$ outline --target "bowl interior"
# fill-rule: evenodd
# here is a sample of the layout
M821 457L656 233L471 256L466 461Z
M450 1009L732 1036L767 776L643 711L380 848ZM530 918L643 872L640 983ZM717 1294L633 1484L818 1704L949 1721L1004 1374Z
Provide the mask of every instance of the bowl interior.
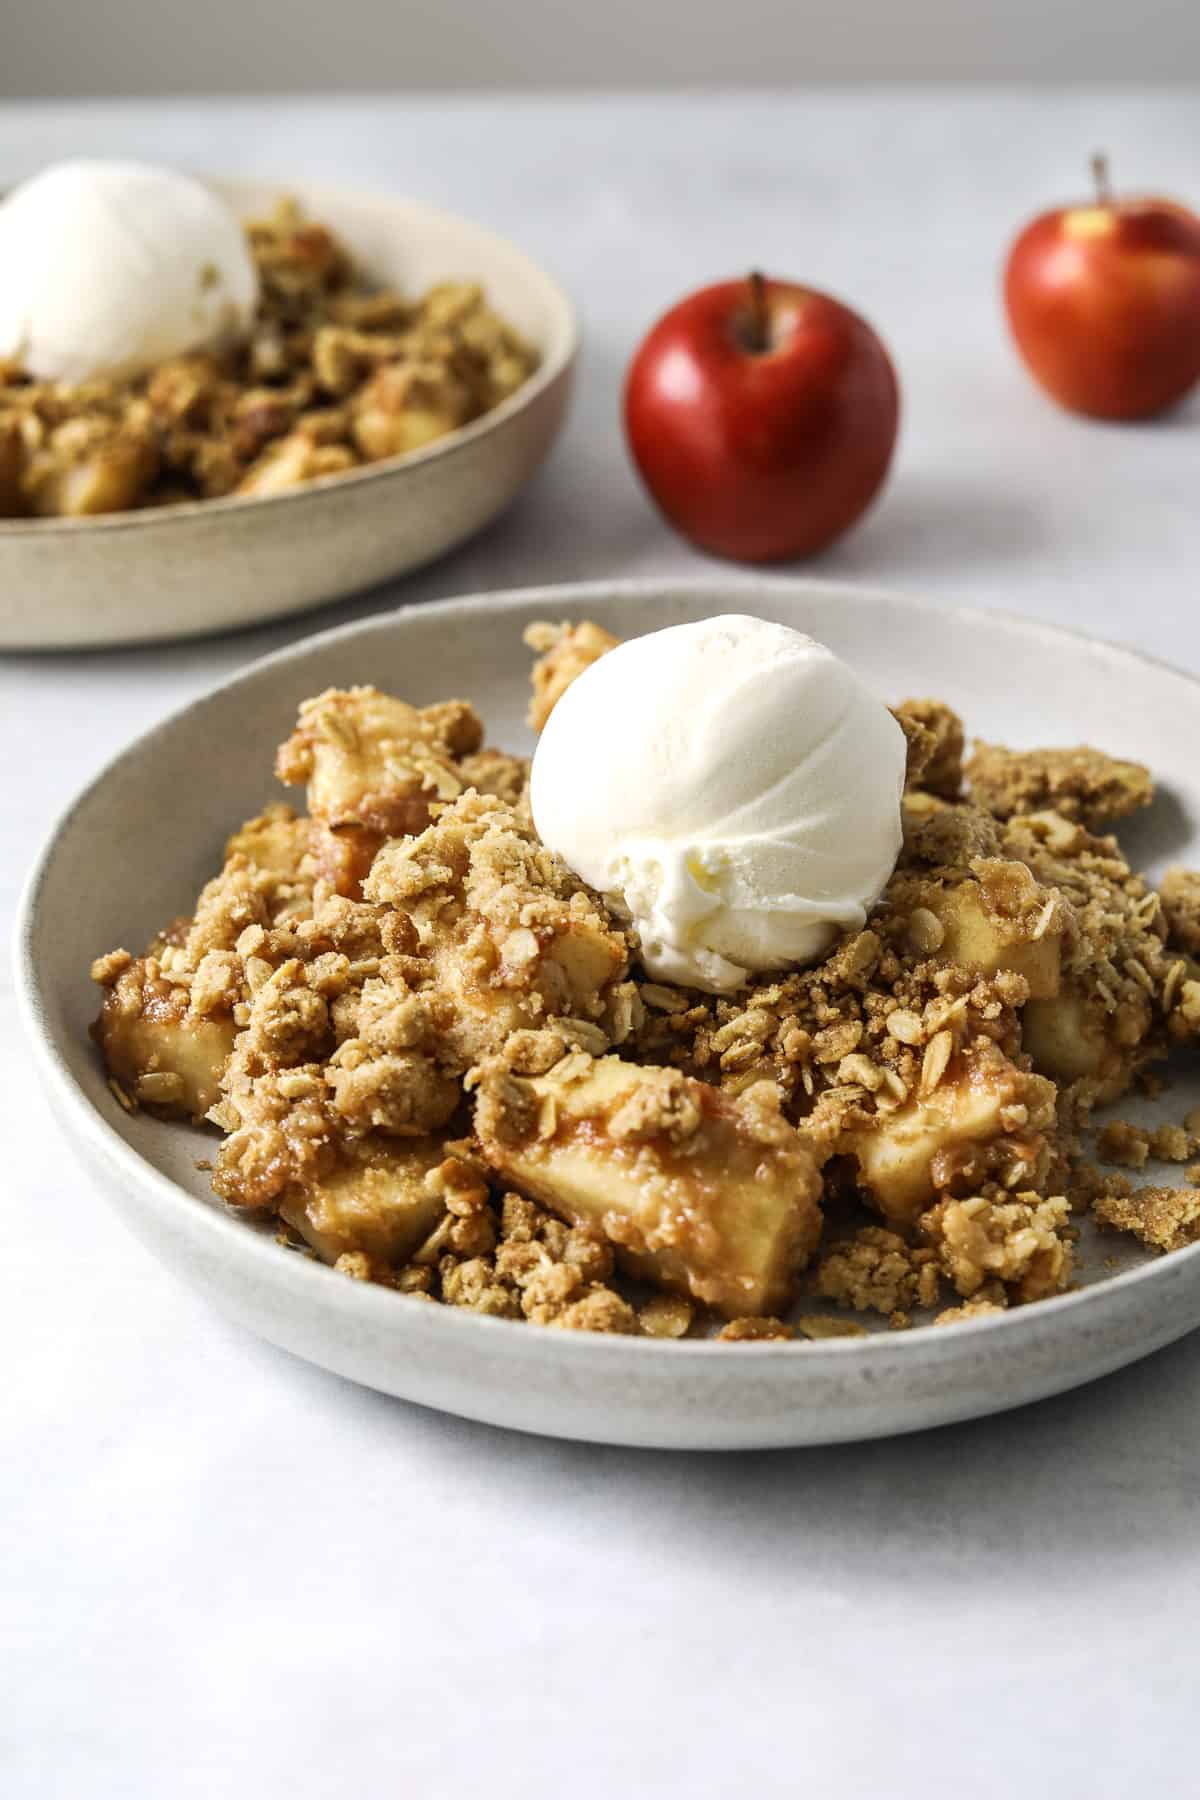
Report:
M490 742L517 750L530 747L525 712L529 658L520 633L532 619L591 616L623 635L726 611L748 611L805 629L852 662L885 699L933 693L962 711L970 731L1016 745L1090 743L1149 762L1160 784L1159 800L1125 837L1133 862L1153 869L1200 857L1200 780L1193 749L1198 686L1185 676L1113 648L1001 615L946 611L818 583L759 581L700 585L632 583L482 597L409 610L319 636L267 660L152 731L109 766L75 804L53 838L27 899L28 980L41 1027L60 1070L94 1113L140 1157L207 1207L218 1207L196 1162L212 1147L207 1134L120 1111L86 1035L98 1001L86 974L91 959L119 944L136 951L164 921L188 910L200 883L220 865L222 842L235 824L281 793L270 772L274 748L289 732L299 700L325 687L369 681L420 704L454 695L473 699L487 719ZM1121 1267L1140 1259L1132 1246L1107 1240L1085 1268L1085 1278L1110 1272L1114 1249ZM1171 1091L1168 1117L1179 1118L1200 1091L1188 1076ZM1137 1117L1136 1103L1122 1104L1123 1116Z

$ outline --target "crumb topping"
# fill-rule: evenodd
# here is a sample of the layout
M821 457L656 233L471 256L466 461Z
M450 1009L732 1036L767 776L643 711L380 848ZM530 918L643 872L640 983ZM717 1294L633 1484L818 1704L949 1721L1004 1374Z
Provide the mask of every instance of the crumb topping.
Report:
M1130 1234L1149 1247L1161 1252L1180 1249L1200 1239L1200 1191L1190 1186L1182 1189L1145 1187L1125 1195L1112 1194L1099 1197L1093 1204L1093 1213L1100 1224L1114 1230Z
M1150 771L1141 764L1119 760L1091 747L1018 751L978 740L964 770L974 799L999 819L1051 810L1092 830L1123 818L1148 805L1154 796Z
M903 700L895 711L910 744L909 785L949 801L960 798L963 782L963 763L965 740L963 724L958 714L940 700L925 698Z
M1159 886L1159 894L1170 943L1192 956L1200 954L1200 873L1178 866L1173 866L1166 871Z
M531 672L532 692L527 721L534 730L540 732L567 687L594 662L618 645L619 640L589 620L578 624L534 622L524 632L524 642L538 654Z

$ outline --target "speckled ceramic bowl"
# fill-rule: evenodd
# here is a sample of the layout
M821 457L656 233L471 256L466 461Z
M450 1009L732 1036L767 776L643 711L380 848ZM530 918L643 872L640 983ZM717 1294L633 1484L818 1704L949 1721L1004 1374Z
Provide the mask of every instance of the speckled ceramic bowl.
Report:
M477 700L496 743L523 746L528 662L520 631L531 619L590 616L626 635L736 609L805 628L854 663L883 696L936 693L962 709L971 729L1021 745L1089 740L1150 762L1164 787L1160 800L1125 839L1135 861L1200 860L1200 780L1194 752L1200 684L1117 648L1002 615L946 610L827 584L728 580L708 584L636 583L521 591L422 607L320 635L259 663L157 727L102 771L62 818L30 878L19 927L19 992L34 1052L59 1119L89 1176L162 1260L252 1331L340 1374L410 1400L529 1431L636 1445L717 1449L812 1443L891 1434L1010 1407L1090 1380L1166 1344L1200 1323L1200 1245L1152 1262L1112 1239L1084 1246L1081 1289L1051 1301L968 1324L817 1343L731 1345L592 1337L482 1318L351 1281L276 1245L272 1234L224 1211L195 1165L213 1146L203 1133L119 1110L86 1034L98 1001L86 975L92 957L120 943L139 947L162 921L186 910L232 825L271 797L270 759L304 695L367 677L422 704L455 692ZM1200 1096L1200 1082L1183 1071L1160 1116L1178 1119Z
M379 281L416 294L443 278L479 279L491 303L542 353L539 369L515 395L481 419L422 450L271 497L193 502L84 520L0 521L0 649L74 647L188 637L300 611L408 572L458 546L508 506L543 461L565 418L579 339L574 309L560 286L512 245L476 225L409 200L355 194L299 182L284 188L244 182L215 182L242 218L261 215L286 193L343 236L363 268Z

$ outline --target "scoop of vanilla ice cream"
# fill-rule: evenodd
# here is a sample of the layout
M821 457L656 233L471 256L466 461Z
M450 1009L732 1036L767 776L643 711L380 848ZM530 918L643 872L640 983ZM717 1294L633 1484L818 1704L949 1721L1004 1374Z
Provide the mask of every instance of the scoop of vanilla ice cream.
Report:
M840 928L861 926L893 870L900 848L906 742L899 724L849 667L828 649L797 631L748 616L730 615L661 630L627 642L589 667L560 698L540 738L531 774L531 805L538 833L581 877L629 915L640 937L642 962L654 978L722 993L736 991L752 974L810 962L822 954Z
M56 164L14 189L0 205L0 357L11 358L35 378L76 383L96 377L132 377L165 359L247 333L259 298L256 271L239 221L225 203L202 183L175 172L130 162L78 160Z

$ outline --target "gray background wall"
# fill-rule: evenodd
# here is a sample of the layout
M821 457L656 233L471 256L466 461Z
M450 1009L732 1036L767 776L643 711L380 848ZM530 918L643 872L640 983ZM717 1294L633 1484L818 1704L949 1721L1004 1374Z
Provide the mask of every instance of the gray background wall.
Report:
M0 0L0 96L364 89L771 84L847 80L1185 81L1200 78L1200 0Z

